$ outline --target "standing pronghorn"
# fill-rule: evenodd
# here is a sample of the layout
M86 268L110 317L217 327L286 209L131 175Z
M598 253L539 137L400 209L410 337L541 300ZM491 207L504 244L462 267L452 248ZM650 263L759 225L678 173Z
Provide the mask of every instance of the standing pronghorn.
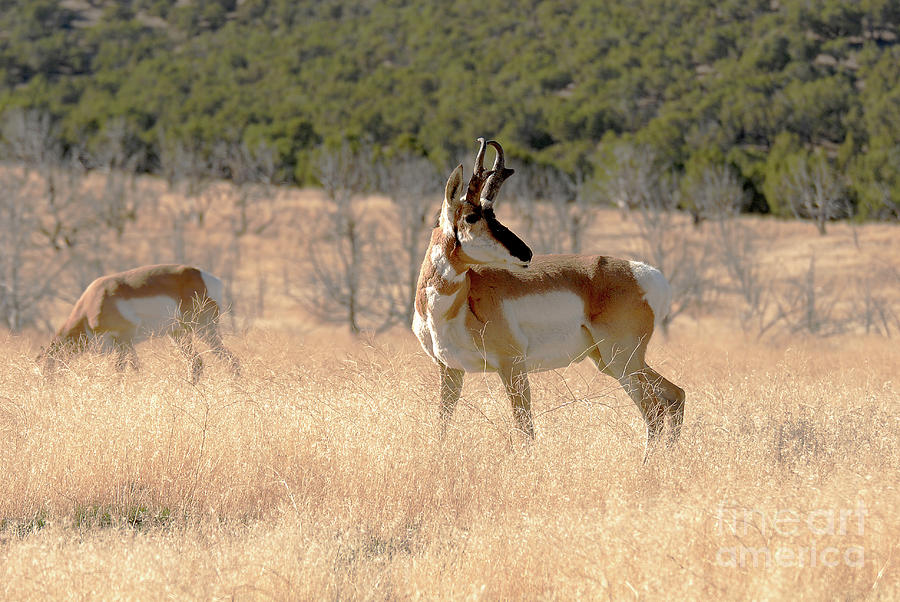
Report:
M497 142L481 139L473 174L464 193L462 164L453 171L447 182L438 226L433 231L418 280L413 329L424 349L439 366L441 379L441 416L446 424L460 396L465 372L498 371L509 397L519 429L534 437L528 372L556 369L590 357L603 373L616 377L641 410L647 425L647 449L661 433L667 413L672 420L672 440L678 436L683 420L685 391L655 372L645 361L645 350L655 327L667 315L671 293L666 279L657 269L639 262L594 255L534 255L526 244L496 219L492 206L501 185L514 171L505 167L502 148ZM493 146L497 154L492 171L484 171L483 163L486 144Z
M217 328L224 290L222 281L208 272L186 265L164 264L145 266L97 278L86 289L79 298L65 323L39 358L51 372L63 356L84 352L91 341L96 341L101 350L117 352L116 366L121 371L128 364L137 370L138 360L134 344L152 336L166 334L173 338L190 361L192 382L197 383L204 363L193 346L192 335L196 335L208 344L217 356L229 362L234 373L239 374L239 363L236 357L224 347Z

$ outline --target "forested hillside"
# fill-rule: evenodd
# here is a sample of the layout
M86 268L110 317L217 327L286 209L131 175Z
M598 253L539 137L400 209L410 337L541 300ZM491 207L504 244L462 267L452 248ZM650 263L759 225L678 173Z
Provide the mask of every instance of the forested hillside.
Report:
M0 113L40 111L65 149L101 154L113 123L131 162L139 170L160 171L161 157L176 144L203 156L223 141L274 149L282 180L312 183L316 148L349 140L370 144L376 153L410 152L427 156L441 169L470 151L477 134L499 138L517 162L550 166L576 177L600 178L622 167L622 147L689 182L714 168L730 168L748 192L746 206L789 216L799 186L824 188L852 214L873 218L897 217L900 189L900 0L681 0L427 1L159 0L108 1L0 0ZM13 145L5 144L5 158L26 159Z

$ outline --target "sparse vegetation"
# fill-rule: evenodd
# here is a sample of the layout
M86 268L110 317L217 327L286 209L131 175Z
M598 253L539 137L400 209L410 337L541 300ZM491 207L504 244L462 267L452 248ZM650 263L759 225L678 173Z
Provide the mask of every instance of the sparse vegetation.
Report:
M695 228L689 214L670 215L691 250L752 235L752 266L725 257L745 253L742 242L702 255L709 295L682 313L650 347L650 358L688 392L685 429L676 448L661 449L642 467L644 428L640 414L617 384L585 363L532 377L537 441L529 446L517 435L499 378L469 377L445 442L439 442L437 370L402 326L368 335L380 322L363 323L361 336L316 318L278 286L266 290L265 313L226 340L246 368L238 381L216 362L198 386L190 386L179 351L160 339L141 348L142 373L115 374L112 358L85 355L48 382L35 372L34 352L49 336L33 329L0 336L0 533L0 597L14 599L81 595L108 597L445 598L726 597L832 596L892 599L900 594L898 501L900 423L896 417L897 316L896 225L832 223L825 238L805 223L746 217L711 218ZM241 237L243 260L235 268L235 289L256 292L260 272L281 275L285 256L301 257L308 243L300 226L331 202L320 190L280 190L271 227ZM172 260L165 205L180 202L161 181L139 177L135 188L157 201L139 204L136 217L108 247L137 262ZM640 250L640 221L629 213L594 207L581 250L629 257ZM187 260L200 262L229 245L233 190L227 186L202 223L185 221ZM776 324L762 334L744 323L753 281L767 288ZM42 323L57 324L69 308L69 283L38 307ZM398 205L377 197L355 200L375 226L393 219ZM498 209L514 231L524 225L513 202ZM843 532L827 525L842 512L855 512ZM309 285L301 271L292 274L292 290ZM537 217L556 211L552 205L536 204ZM436 211L440 196L423 202ZM803 518L788 530L784 519ZM397 286L408 276L398 268Z
M900 574L891 561L900 535L895 484L900 476L894 371L898 358L894 342L876 337L794 338L789 348L759 343L707 322L702 330L674 325L668 342L653 346L653 356L689 390L687 421L679 446L661 452L642 468L643 425L640 415L617 385L585 364L534 377L538 439L530 448L515 434L503 389L495 377L471 378L446 440L438 442L437 372L407 333L400 330L367 343L327 330L297 336L260 328L230 343L246 362L245 379L233 383L224 371L191 388L170 347L151 342L142 373L117 377L106 360L85 358L50 385L34 374L26 339L6 339L0 388L0 489L0 596L19 599L77 594L150 598L173 596L311 598L501 598L648 597L701 597L712 591L733 599L789 595L895 598ZM731 567L733 550L784 550L803 556L803 568L763 557ZM828 515L863 509L861 529L854 514L846 533L828 529ZM772 527L785 517L813 515L817 532L802 522L795 531ZM835 567L821 565L822 549L839 550ZM816 546L814 567L800 550Z

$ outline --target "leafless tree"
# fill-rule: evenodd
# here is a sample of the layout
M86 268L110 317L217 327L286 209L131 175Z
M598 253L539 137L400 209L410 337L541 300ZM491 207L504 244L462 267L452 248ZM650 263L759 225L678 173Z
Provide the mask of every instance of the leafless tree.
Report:
M761 337L778 324L783 318L776 305L775 288L774 280L766 274L759 259L761 248L759 236L754 229L741 222L737 216L719 218L713 222L712 235L714 242L715 257L724 268L732 284L731 291L737 294L743 305L739 315L740 324L745 331L755 331L757 337Z
M584 243L584 236L594 219L596 207L590 202L592 192L589 187L589 181L583 171L578 170L573 177L560 172L560 184L556 188L556 192L548 194L557 215L559 223L563 225L567 236L568 244L564 251L570 253L581 253Z
M243 241L248 236L260 236L273 224L276 218L273 186L276 170L274 151L263 144L252 150L246 143L234 143L222 142L213 150L212 169L230 179L231 186L219 185L220 203L229 208L224 217L227 226L221 229L229 233L228 257L223 266L218 268L226 283L226 294L231 304L230 318L234 321L236 313L236 306L244 300L237 300L232 284L235 280L236 272L243 262ZM265 289L265 275L259 272L257 288ZM261 313L262 307L258 302L260 295L254 295L257 314ZM208 189L205 194L211 197L214 191Z
M735 173L723 165L706 169L682 187L690 198L686 204L690 206L695 225L711 221L710 237L714 256L725 269L731 282L731 291L736 292L742 303L740 322L745 331L756 329L759 336L775 324L769 320L772 297L771 280L765 278L760 265L758 238L754 230L740 221L739 216L746 196Z
M605 154L599 157L595 164L597 192L602 200L620 208L624 213L630 209L655 206L663 202L658 193L661 184L660 180L664 177L668 170L668 166L663 165L652 147L634 145L627 143L619 143L605 150Z
M746 194L736 174L728 166L709 166L687 184L688 204L696 225L708 220L721 222L739 215L746 199Z
M232 237L239 239L249 234L260 235L273 224L276 218L272 190L276 173L275 152L264 144L252 149L244 143L220 143L214 151L215 171L222 172L230 181L233 186L231 206L230 229Z
M886 182L876 182L874 185L880 200L882 218L887 219L900 219L900 198L895 198L892 194L891 188ZM895 162L897 167L894 173L900 173L900 157ZM900 151L896 154L900 156Z
M141 196L136 190L136 173L138 165L144 157L129 151L127 143L129 132L123 119L115 119L105 125L97 152L90 158L91 166L98 169L105 177L102 191L96 200L95 209L97 217L121 239L127 225L136 221Z
M33 176L41 191L31 191L46 201L44 210L38 213L37 235L43 238L56 252L75 246L79 232L84 224L83 208L78 206L79 191L81 184L82 166L77 162L64 159L58 131L47 112L16 110L4 115L2 156L17 162L23 166L25 179L23 184L29 184ZM37 198L30 200L35 203Z
M540 202L546 195L544 188L548 180L538 172L542 169L527 165L516 167L516 173L504 183L503 195L515 209L515 217L521 224L521 230L530 247L538 254L559 252L560 230L556 222L556 214L549 211L545 203Z
M67 283L58 277L70 263L82 238L89 236L93 228L93 206L84 189L84 170L80 162L64 159L55 126L47 114L33 111L12 111L4 116L2 155L14 162L0 164L0 262L0 318L10 329L17 330L35 321L39 316L41 303L50 297L62 295Z
M218 191L214 185L215 174L208 158L200 149L190 147L178 141L172 142L162 139L160 143L160 167L170 192L178 196L178 201L164 203L158 208L170 224L173 260L179 262L187 262L196 251L190 248L189 228L192 223L200 228L204 227L207 214L215 201L220 200L217 195Z
M796 217L811 220L815 223L820 234L825 236L827 222L833 219L845 216L849 206L846 199L846 189L842 178L831 166L824 156L817 154L808 159L800 158L789 172L784 176L782 184L789 199L791 208Z
M692 307L700 306L711 290L711 284L708 239L696 240L687 230L689 223L678 210L681 199L679 179L671 169L661 163L652 149L625 144L615 145L605 160L598 165L597 189L601 198L616 204L633 218L638 227L640 244L636 251L637 256L661 270L669 281L673 291L673 300L669 315L663 322L664 329L675 318Z
M593 220L595 208L590 201L591 197L584 174L579 172L572 176L548 166L523 166L516 169L516 174L505 183L504 193L515 205L530 245L539 253L579 253L584 245L584 235Z
M371 149L365 146L355 147L346 141L337 149L321 148L316 166L316 174L323 187L326 203L321 215L306 234L307 261L300 267L307 275L307 286L298 292L290 289L295 277L286 273L285 283L288 293L302 302L321 319L346 323L353 333L361 333L364 323L372 324L376 330L385 328L397 319L392 307L391 283L382 282L378 277L378 261L383 255L378 237L379 224L375 221L367 196L372 191L375 182Z
M58 129L49 113L36 110L24 110L18 109L6 112L3 116L3 156L8 160L18 161L27 165L44 165L56 163L62 155Z
M631 212L637 222L644 251L639 256L662 271L672 287L673 296L669 314L663 322L664 330L676 317L694 307L700 307L712 290L709 257L710 246L708 238L698 239L690 237L687 220L675 209L678 205L678 183L673 175L659 180L656 194L644 198L642 203Z
M882 271L864 278L858 278L855 289L861 292L861 297L854 306L858 323L864 330L865 334L878 334L889 337L895 332L900 332L900 314L898 314L898 299L893 295L873 290L873 282L877 280L883 282L893 282L893 290L900 290L900 270L882 270Z
M33 196L38 192L38 187L25 169L16 165L0 164L0 321L10 330L17 331L35 321L39 315L39 303L56 292L56 277L63 266L54 254L35 235L41 226L38 203L34 202Z
M389 198L393 208L385 226L391 232L384 237L395 241L394 245L381 244L382 258L378 263L381 268L378 278L383 282L395 284L393 291L394 300L392 304L400 319L406 324L410 324L413 318L415 294L423 250L427 245L427 239L432 227L441 192L441 179L434 165L426 158L419 155L403 154L378 163L378 188Z

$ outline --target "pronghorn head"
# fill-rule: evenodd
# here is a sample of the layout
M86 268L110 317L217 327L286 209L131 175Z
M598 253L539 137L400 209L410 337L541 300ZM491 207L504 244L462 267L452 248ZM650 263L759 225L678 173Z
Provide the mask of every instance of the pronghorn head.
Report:
M480 147L476 157L473 173L463 195L463 166L459 165L451 174L446 185L440 220L440 226L446 236L454 238L460 251L460 258L468 264L527 267L533 255L531 249L516 235L498 221L493 210L494 201L502 183L515 172L505 167L503 152L499 143L479 138ZM496 157L492 170L486 171L483 166L485 151L488 144L496 149Z

